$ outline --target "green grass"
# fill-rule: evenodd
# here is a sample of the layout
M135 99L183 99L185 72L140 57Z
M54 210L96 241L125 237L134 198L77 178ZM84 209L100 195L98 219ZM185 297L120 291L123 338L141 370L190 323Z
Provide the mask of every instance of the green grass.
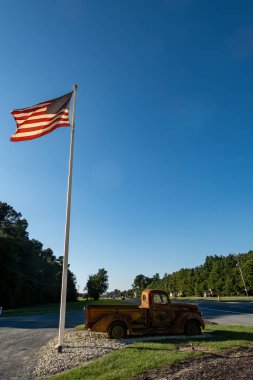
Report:
M57 303L54 303L50 304L42 305L38 305L27 307L18 308L12 309L8 309L4 310L0 318L6 316L18 316L34 314L48 313L55 312L59 312L60 306L61 305ZM89 301L82 299L79 300L74 302L67 302L67 311L83 311L83 308L88 304L93 304L98 305L96 304L105 305L115 305L126 304L127 302L126 301L116 300L110 300L104 299L96 301Z
M136 344L109 354L96 361L93 362L83 367L75 369L67 373L55 377L51 377L48 379L75 380L79 379L92 380L109 380L130 379L148 369L160 366L166 364L173 364L179 361L188 359L198 355L198 354L192 351L185 353L175 351L175 345L170 343L166 344L158 343L136 343Z
M201 355L205 355L204 351L216 353L222 350L228 350L235 349L242 346L253 346L253 327L239 326L234 326L208 325L205 331L210 333L210 337L205 337L198 339L194 338L184 339L168 339L157 342L143 342L135 343L125 348L110 353L99 359L84 366L53 377L48 378L52 380L114 380L128 380L150 369L177 363L189 359L193 360ZM196 351L191 351L190 342L194 345ZM184 351L179 350L181 346L188 348Z

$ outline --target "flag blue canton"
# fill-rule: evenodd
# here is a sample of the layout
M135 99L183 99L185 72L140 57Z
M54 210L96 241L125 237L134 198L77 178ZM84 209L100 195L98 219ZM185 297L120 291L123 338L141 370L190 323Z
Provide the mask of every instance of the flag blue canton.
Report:
M60 97L53 100L53 101L48 107L45 113L46 114L56 114L62 110L65 109L69 109L69 106L70 102L73 92L71 92L69 93L64 95Z

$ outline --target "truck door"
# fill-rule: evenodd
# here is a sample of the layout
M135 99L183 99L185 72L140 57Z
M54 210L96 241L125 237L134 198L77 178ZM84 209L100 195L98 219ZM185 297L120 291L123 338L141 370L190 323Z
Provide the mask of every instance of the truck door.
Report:
M172 310L170 301L167 295L158 293L153 293L152 298L151 315L152 313L152 327L159 327L164 328L169 327L172 321Z

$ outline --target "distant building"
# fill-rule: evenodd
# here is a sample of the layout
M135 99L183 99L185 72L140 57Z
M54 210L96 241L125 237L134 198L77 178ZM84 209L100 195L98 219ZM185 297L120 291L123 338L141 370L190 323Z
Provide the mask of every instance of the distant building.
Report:
M210 290L206 290L204 293L204 298L209 297L214 297L217 295L211 290L213 289L208 289Z

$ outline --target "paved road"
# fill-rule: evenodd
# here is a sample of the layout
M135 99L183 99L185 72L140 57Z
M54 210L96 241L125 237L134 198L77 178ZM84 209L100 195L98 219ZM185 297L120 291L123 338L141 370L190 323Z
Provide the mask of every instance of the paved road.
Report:
M220 324L229 325L248 325L253 326L253 302L228 302L206 301L192 302L179 300L181 301L175 300L171 302L178 303L194 303L198 305L201 312L204 320ZM133 303L138 304L140 303L139 300L132 300Z
M33 358L38 349L45 344L58 333L59 313L52 313L50 314L39 314L30 316L16 317L0 317L0 380L6 380L23 379L27 380L32 379L30 366ZM209 320L221 324L238 324L253 325L253 303L237 302L217 302L207 301L197 303L202 313L204 320ZM84 320L83 311L78 312L68 312L66 316L66 327L70 328L82 323Z
M202 302L197 303L202 313L203 319L218 323L218 324L237 325L249 325L253 326L253 302L219 302L206 301Z
M32 378L32 366L33 358L37 351L51 339L58 334L59 314L57 313L52 313L48 314L40 314L28 316L16 317L7 317L1 316L0 321L0 380L9 380L20 379L27 380ZM66 327L70 328L82 323L84 320L83 312L68 312L66 315Z

